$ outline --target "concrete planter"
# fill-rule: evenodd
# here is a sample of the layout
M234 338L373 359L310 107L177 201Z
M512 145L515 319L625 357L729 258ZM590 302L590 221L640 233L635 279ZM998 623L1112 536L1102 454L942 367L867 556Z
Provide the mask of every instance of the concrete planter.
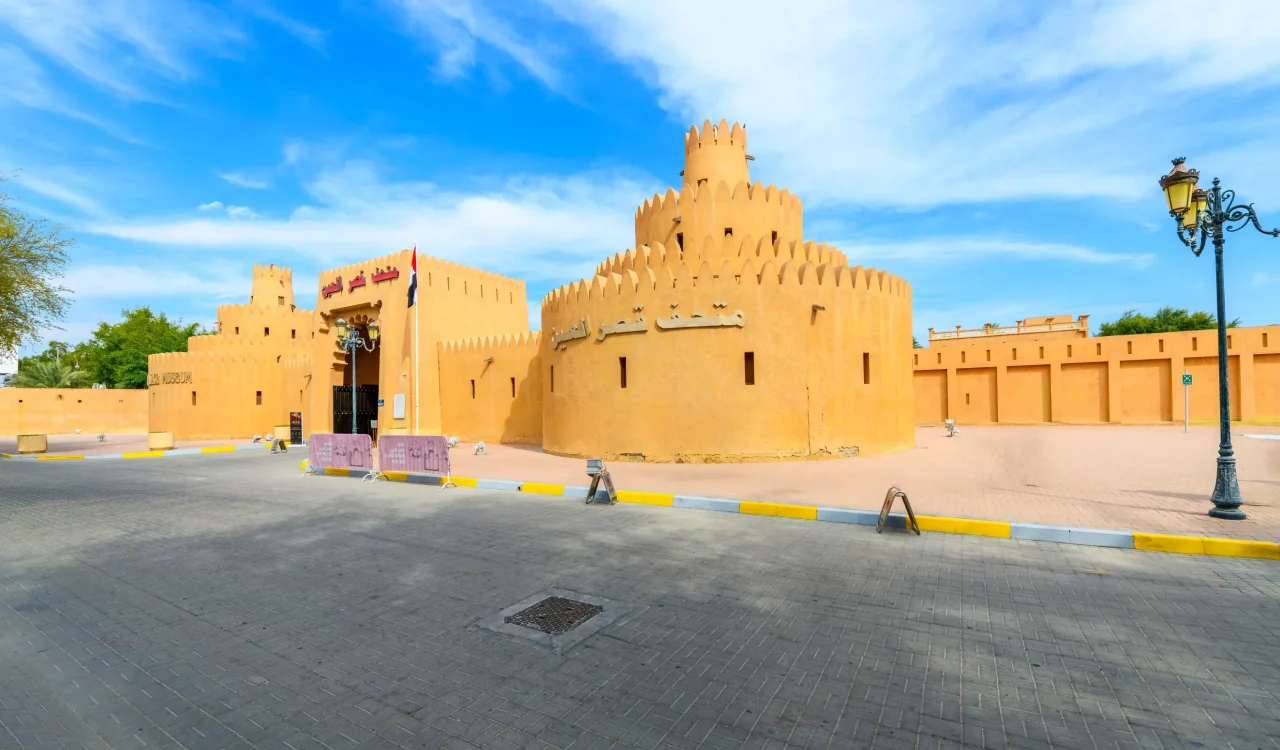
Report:
M173 432L149 432L147 444L149 450L172 450L175 446L175 440Z
M283 440L288 444L290 440L290 429L289 425L278 425L273 428L272 435L275 440Z
M17 447L19 454L45 453L47 450L47 435L43 434L35 434L33 435L21 435L17 436Z

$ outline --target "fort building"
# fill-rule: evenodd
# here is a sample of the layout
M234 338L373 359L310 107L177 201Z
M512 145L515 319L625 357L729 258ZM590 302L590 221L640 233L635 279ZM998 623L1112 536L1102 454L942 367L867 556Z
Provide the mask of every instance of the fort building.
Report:
M412 250L404 250L321 273L315 310L297 309L288 268L256 266L248 303L219 307L215 333L191 338L188 352L152 356L146 406L151 431L172 431L178 440L244 437L265 433L301 414L304 432L358 432L448 434L464 440L534 444L554 454L619 460L703 462L802 459L874 454L911 448L918 423L1163 423L1182 419L1182 373L1192 373L1191 418L1216 421L1216 331L1091 338L1087 316L1047 316L977 329L930 330L928 348L912 349L912 292L908 282L884 271L851 265L839 249L804 238L802 201L787 190L751 182L746 128L723 121L691 128L685 135L681 186L645 200L636 211L633 249L602 260L592 276L555 289L540 301L541 332L530 332L524 282L419 255L416 305L407 305ZM1229 345L1233 420L1280 424L1280 326L1231 329ZM377 322L377 345L353 355L338 346L338 319L368 337L369 323ZM30 413L54 413L60 407L41 405Z

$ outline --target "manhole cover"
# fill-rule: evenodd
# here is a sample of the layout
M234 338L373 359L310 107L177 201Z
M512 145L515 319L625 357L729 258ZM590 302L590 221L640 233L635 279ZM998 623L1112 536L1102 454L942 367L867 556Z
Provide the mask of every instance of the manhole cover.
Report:
M603 611L601 606L556 596L552 596L544 599L525 609L504 618L505 623L518 625L553 635L562 634L578 626Z

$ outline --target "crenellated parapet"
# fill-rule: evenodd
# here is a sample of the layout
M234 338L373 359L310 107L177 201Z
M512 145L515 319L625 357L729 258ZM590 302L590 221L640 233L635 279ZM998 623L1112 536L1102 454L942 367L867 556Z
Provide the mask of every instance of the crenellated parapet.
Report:
M295 302L291 269L273 264L255 265L253 269L253 277L249 304L264 308L279 307L293 309Z
M704 181L711 182L726 181L731 184L738 181L749 182L749 173L747 162L752 158L746 153L746 128L736 122L731 125L723 118L717 126L706 120L701 129L694 125L685 136L685 168L682 174L685 183L696 185Z
M442 354L471 354L479 352L510 351L525 348L537 348L541 341L541 332L523 332L493 336L487 336L445 341L439 343Z
M635 217L635 246L662 244L670 248L702 247L708 239L715 241L747 237L762 239L772 244L787 244L803 240L803 207L800 199L785 189L754 183L714 180L702 184L685 183L679 193L671 189L648 200L638 208Z
M705 261L715 268L725 261L740 264L749 259L761 263L769 259L779 263L795 260L812 262L816 264L847 265L847 258L844 253L829 245L812 241L774 244L763 238L758 240L748 236L740 238L725 237L719 240L709 238L700 249L693 247L687 250L671 249L661 243L614 255L596 267L596 276L606 276L626 270L641 271L646 268L677 267L682 264L698 269Z

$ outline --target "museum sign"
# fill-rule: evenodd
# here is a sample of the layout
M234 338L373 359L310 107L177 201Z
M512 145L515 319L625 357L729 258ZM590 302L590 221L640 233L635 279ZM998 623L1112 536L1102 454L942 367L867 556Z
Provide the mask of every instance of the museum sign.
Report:
M148 375L148 386L164 384L178 384L193 383L192 372L166 372L164 373L153 373Z

